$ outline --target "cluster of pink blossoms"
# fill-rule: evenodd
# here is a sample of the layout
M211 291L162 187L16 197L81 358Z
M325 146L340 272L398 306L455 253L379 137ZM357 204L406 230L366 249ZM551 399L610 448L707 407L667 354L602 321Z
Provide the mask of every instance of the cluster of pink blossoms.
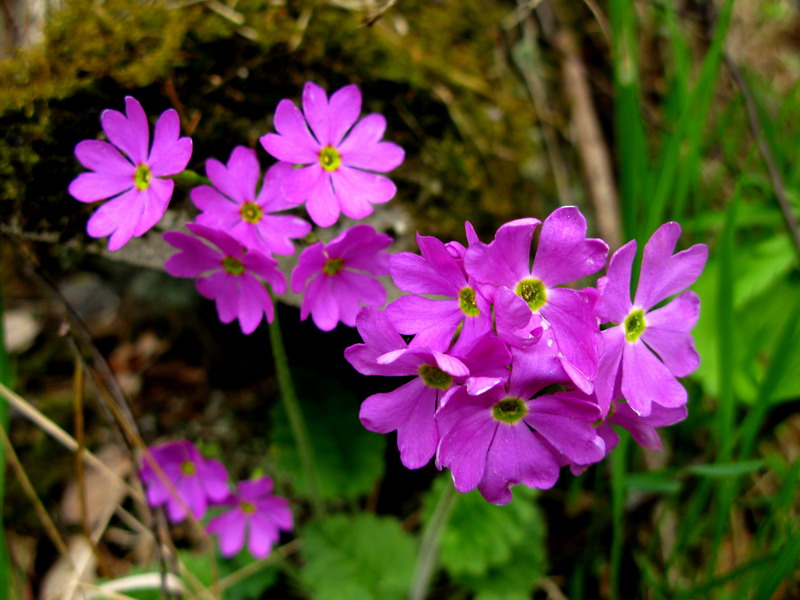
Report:
M562 207L543 220L523 218L501 226L491 243L482 243L467 222L467 246L418 235L421 255L402 253L389 257L390 238L367 225L352 226L326 245L320 242L304 249L290 278L291 290L303 296L301 314L327 332L340 323L357 327L364 341L345 350L346 359L362 374L412 378L393 392L374 394L363 402L359 417L366 428L381 433L396 431L401 460L409 468L420 468L434 458L438 468L449 468L458 491L478 490L491 503L508 503L514 484L549 489L566 465L576 474L604 458L620 440L612 424L627 429L638 443L649 448L662 447L656 429L685 419L687 392L677 378L692 373L700 363L690 332L699 316L699 298L688 289L704 268L708 249L702 244L674 253L681 230L677 223L664 223L645 245L637 289L631 299L631 273L637 248L634 240L616 251L606 266L607 244L587 236L586 220L576 207ZM306 84L301 109L288 100L280 101L274 118L276 131L261 137L262 147L278 161L262 176L254 150L237 146L225 164L211 158L205 165L210 184L192 189L191 198L200 213L184 232L168 232L163 238L179 250L164 266L171 275L196 279L198 293L215 301L221 322L237 320L246 335L275 314L268 288L283 294L288 283L272 254L293 254L295 240L308 235L312 226L300 217L279 212L304 206L316 226L332 226L342 214L358 220L395 195L396 187L384 174L403 162L403 149L383 138L387 122L375 113L360 119L361 93L351 84L328 96L316 84ZM94 237L110 236L110 250L149 230L162 216L174 189L170 177L185 168L191 155L191 140L179 137L178 115L170 109L158 119L151 148L147 118L137 100L126 98L126 115L109 110L101 118L109 143L89 139L76 146L76 157L93 172L81 174L70 186L70 194L84 202L110 199L92 216L86 229ZM163 470L184 501L178 502L144 466L150 502L166 505L171 518L182 518L187 508L197 515L210 503L226 502L252 518L271 491L270 481L239 485L239 498L221 500L220 470L179 445L165 453ZM226 552L242 547L245 527L230 512L209 523ZM407 294L380 311L387 293L374 276L388 274ZM576 289L568 285L608 267L594 287ZM268 535L257 533L250 550L260 552ZM539 238L531 261L532 244L538 228Z
M708 255L702 243L675 254L681 227L673 222L662 225L645 245L637 291L631 301L631 273L637 242L629 242L614 254L596 287L577 289L564 286L600 271L606 264L607 246L602 240L586 238L586 220L576 207L562 207L542 222L531 217L503 224L490 244L480 242L469 223L466 227L468 246L417 235L421 256L402 252L391 257L389 267L396 286L410 293L381 310L367 306L357 317L357 327L364 341L345 350L346 359L362 374L413 377L393 392L372 395L363 402L359 415L366 429L381 433L396 431L401 460L409 469L422 467L435 457L437 468L449 467L456 488L463 493L477 488L488 501L503 505L511 500L510 487L519 484L542 489L554 486L563 465L578 473L604 458L619 442L612 423L628 430L639 444L649 448L662 447L656 428L680 422L686 415L686 390L676 378L690 374L700 364L690 332L699 315L699 298L687 289L700 275ZM538 228L539 239L531 262L532 240Z
M167 261L164 268L173 276L196 279L198 293L215 302L220 320L226 324L238 319L242 332L250 335L264 319L273 321L274 309L268 288L279 294L286 292L287 282L272 254L290 255L295 252L294 240L308 235L313 227L302 217L281 213L304 205L315 224L323 228L335 224L341 213L358 220L372 213L372 204L388 202L396 193L396 186L382 174L399 166L405 157L402 148L391 142L381 141L386 128L385 118L373 113L359 120L362 100L358 86L348 85L328 97L320 87L308 82L303 93L302 111L289 100L280 101L273 122L278 133L268 133L260 139L265 150L278 160L263 175L254 149L234 147L226 164L211 158L206 163L206 174L211 184L193 188L190 196L199 213L194 222L185 225L189 232L167 232L163 239L180 251ZM156 124L152 147L148 152L149 132L148 120L139 102L128 96L125 115L115 110L106 110L100 119L109 142L86 140L76 146L76 157L90 172L79 175L70 186L69 193L82 202L106 201L89 220L86 231L95 238L110 235L109 250L119 249L133 237L142 236L161 219L173 194L174 182L167 177L184 171L192 154L192 140L179 136L179 117L172 108L161 115ZM354 327L356 314L363 305L384 305L387 293L375 277L388 274L388 248L392 239L364 224L346 230L326 245L320 242L303 250L291 278L292 291L304 295L300 318L311 316L318 328L329 331L340 322Z
M202 519L209 508L221 508L222 512L210 520L206 527L207 532L218 536L222 556L229 557L235 555L243 548L247 537L249 551L256 558L265 558L279 539L280 531L290 531L293 527L293 518L286 499L272 494L273 482L269 477L237 482L232 491L227 470L220 461L205 458L190 441L181 440L150 447L149 456L143 459L140 471L141 478L146 487L146 496L149 504L154 507L165 505L168 517L174 524L183 521L189 512L196 521Z

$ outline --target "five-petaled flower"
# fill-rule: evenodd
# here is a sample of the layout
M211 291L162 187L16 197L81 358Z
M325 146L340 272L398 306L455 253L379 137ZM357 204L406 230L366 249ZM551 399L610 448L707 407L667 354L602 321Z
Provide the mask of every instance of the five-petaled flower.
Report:
M311 231L311 225L302 218L291 215L276 215L270 214L295 207L300 202L287 200L280 188L283 178L292 171L291 165L279 162L268 169L257 195L256 188L260 174L260 167L254 150L238 145L232 152L226 165L214 159L209 159L206 164L206 172L213 185L195 187L191 193L192 202L203 212L195 219L198 223L226 231L249 248L269 253L290 255L294 253L294 246L290 239L303 237Z
M385 250L393 240L387 235L378 233L370 225L359 225L346 230L326 245L320 242L305 249L298 259L298 263L291 276L291 287L293 292L304 295L301 307L301 320L305 320L310 313L314 322L323 331L333 330L339 321L351 327L355 326L357 314L363 305L383 305L386 300L386 291L382 283L374 277L388 274L389 253Z
M220 549L223 556L230 557L241 551L248 536L248 549L255 558L263 558L268 555L272 546L278 542L281 531L290 531L293 526L293 518L286 499L272 494L273 482L268 476L255 480L238 482L238 494L232 494L224 503L229 509L212 519L207 526L207 532L219 536Z
M101 117L102 127L110 143L96 140L84 140L76 145L75 154L80 163L91 171L80 175L71 182L68 193L81 202L93 202L111 198L99 208L87 222L87 233L94 238L110 235L109 250L118 250L133 237L141 236L155 225L162 217L172 196L175 183L167 177L185 170L192 153L192 140L187 137L180 137L180 124L177 112L170 108L160 116L155 127L152 146L149 148L149 127L146 114L138 101L131 97L126 97L126 115L114 110L105 110Z
M151 506L166 505L168 518L175 523L180 522L187 516L187 508L195 519L200 519L205 515L208 505L222 501L229 495L228 474L222 463L214 459L205 459L190 441L180 440L155 446L149 448L149 456L143 457L140 472L141 479L145 485L148 502ZM154 461L158 468L153 467Z
M169 258L165 264L165 270L174 277L197 278L195 284L198 292L206 298L215 300L219 317L223 323L229 323L238 318L243 333L250 334L256 329L264 315L269 323L273 321L274 308L269 294L263 285L262 280L268 283L277 294L283 293L286 288L285 278L274 259L256 250L251 250L225 232L195 223L185 225L195 236L179 232L166 232L163 237L168 243L181 251ZM210 242L215 248L204 242Z
M289 200L299 203L306 201L306 208L313 221L321 227L328 227L336 222L341 212L354 219L361 219L373 212L372 204L388 202L395 194L397 189L390 179L376 173L388 172L401 164L404 158L404 150L394 143L382 141L387 122L381 114L370 114L356 123L361 110L361 93L356 85L348 85L333 93L329 100L323 89L309 81L304 88L302 113L290 100L282 100L277 107L274 122L278 134L268 133L260 139L265 150L279 160L302 166L288 174L282 184L282 189Z

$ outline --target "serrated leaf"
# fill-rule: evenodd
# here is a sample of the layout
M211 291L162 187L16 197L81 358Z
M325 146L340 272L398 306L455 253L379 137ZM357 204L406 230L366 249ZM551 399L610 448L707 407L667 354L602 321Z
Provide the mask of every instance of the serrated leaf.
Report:
M416 560L416 544L411 535L403 531L396 519L365 514L353 516L337 514L320 521L312 522L302 534L303 543L301 551L305 562L301 577L313 591L314 600L386 600L405 598L409 591Z
M314 452L323 499L351 499L370 492L377 479L383 476L385 437L365 430L358 419L359 400L341 388L335 380L322 379L316 374L297 372L294 377ZM277 477L290 481L293 490L302 495L307 492L307 479L282 405L276 405L272 412L272 419L275 424L273 431L273 449Z
M496 506L489 503L476 491L459 495L447 524L441 535L439 553L441 565L452 576L467 574L478 576L485 575L493 565L500 565L511 558L513 548L521 542L526 534L524 527L535 519L536 511L532 498L534 492L523 486L518 486L514 490L514 500L507 506ZM426 497L422 520L430 519L436 499L442 494L442 486L453 486L450 477L442 476L437 479Z
M491 565L485 573L478 575L467 572L462 572L451 576L455 581L475 592L475 600L526 600L531 598L531 592L538 582L547 573L546 529L542 515L532 493L521 492L523 485L514 490L514 499L509 506L516 504L525 506L525 521L517 523L520 541L510 547L508 558L501 563ZM494 508L507 508L490 505Z

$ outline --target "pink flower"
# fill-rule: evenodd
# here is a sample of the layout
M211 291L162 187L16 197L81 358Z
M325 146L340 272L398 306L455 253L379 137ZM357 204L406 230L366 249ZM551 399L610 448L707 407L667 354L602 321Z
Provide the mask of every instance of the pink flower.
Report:
M288 209L300 203L288 201L280 190L281 181L293 168L287 163L277 163L267 171L260 189L256 195L256 188L260 175L260 167L254 150L239 146L232 151L227 165L210 158L206 164L206 172L214 187L202 186L193 189L191 193L192 202L203 212L196 218L198 223L226 231L249 248L269 253L290 255L294 253L294 246L289 239L303 237L311 231L311 225L306 221L293 215L275 215L269 214Z
M378 234L370 225L357 225L345 231L325 246L321 241L303 251L291 276L291 290L297 294L305 293L301 307L301 320L305 320L310 313L316 326L325 332L334 329L339 321L351 327L355 326L356 316L363 305L383 305L387 299L384 285L374 277L388 274L389 253L384 250L393 242L387 234Z
M156 123L152 145L149 149L149 127L146 114L138 101L131 97L126 97L126 115L114 110L105 110L101 116L102 127L110 143L94 140L84 140L76 145L75 154L80 163L92 172L79 174L69 185L69 193L80 202L92 202L111 198L97 210L87 223L87 233L94 238L110 235L109 250L118 250L133 237L139 237L153 227L162 217L172 196L175 182L164 178L184 170L192 154L192 140L187 137L179 137L180 125L177 112L172 109L165 111Z
M595 309L601 323L613 323L602 334L604 346L599 373L595 382L597 397L604 414L608 412L612 400L624 397L633 412L642 417L650 415L654 403L673 410L687 403L687 392L676 378L687 376L698 367L700 359L694 347L691 331L699 317L699 297L693 292L684 290L698 279L706 263L709 249L702 243L677 253L673 253L682 230L678 223L670 222L659 227L645 245L637 290L631 302L631 273L637 248L635 239L616 251L610 260L606 276L597 281L600 298ZM680 293L665 306L658 307L660 302Z
M145 486L148 503L154 507L166 504L167 514L170 520L175 523L182 521L186 516L186 508L190 510L195 519L201 519L205 514L208 504L224 500L229 494L227 471L220 461L204 458L190 441L180 440L150 447L149 452L163 473L163 477L153 467L149 460L143 458L140 475Z
M274 259L256 250L249 250L242 244L226 233L197 223L188 223L187 227L195 236L179 232L164 233L164 240L181 251L169 258L165 264L165 270L174 277L197 278L196 285L198 292L206 298L215 300L219 317L223 323L229 323L238 318L243 333L250 334L258 327L263 315L271 323L274 316L274 308L269 294L261 281L269 283L277 294L283 293L286 288L286 281ZM214 248L204 242L210 242Z
M240 482L238 486L239 491L238 495L231 495L224 504L230 507L228 511L212 519L207 526L208 533L218 535L222 556L230 557L238 553L244 545L245 537L249 537L248 549L255 558L265 558L269 553L272 546L278 542L281 529L288 532L293 526L293 518L286 499L272 494L273 482L269 477L263 477L257 480Z
M372 172L388 172L401 164L404 158L404 151L394 143L380 141L386 129L386 119L381 114L369 114L357 123L361 108L361 93L356 85L348 85L335 92L329 100L325 92L318 86L308 81L304 88L302 113L289 99L279 102L274 121L278 134L268 133L260 139L265 150L279 160L304 166L286 175L281 188L289 200L298 203L307 201L307 210L313 221L321 227L328 227L336 222L341 212L354 219L362 219L373 211L371 203L385 203L396 194L396 188L390 179Z

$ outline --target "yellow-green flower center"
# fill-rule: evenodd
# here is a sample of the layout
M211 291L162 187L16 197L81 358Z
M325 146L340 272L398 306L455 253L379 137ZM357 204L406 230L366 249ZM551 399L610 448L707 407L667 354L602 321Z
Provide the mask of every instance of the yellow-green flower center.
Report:
M532 312L535 312L545 304L547 299L546 289L542 281L537 279L527 279L519 282L514 291L519 296L528 304Z
M643 334L646 329L646 325L644 313L643 309L636 309L631 311L624 321L624 325L626 340L629 342L635 342Z
M329 258L323 266L323 273L330 276L338 274L344 266L344 261L340 258Z
M225 271L233 275L242 275L245 271L245 267L241 261L233 257L227 256L222 261L222 266Z
M181 463L180 467L181 471L184 475L191 476L196 473L196 465L192 461L186 460Z
M332 172L337 170L341 164L341 154L333 147L328 145L322 148L319 154L319 161L321 166L326 170Z
M468 286L461 289L459 293L459 307L465 315L473 317L477 316L481 313L476 302L476 294L475 290Z
M246 202L241 206L240 213L241 216L246 222L254 224L258 223L261 219L263 215L263 212L260 206L253 202Z
M134 174L134 182L137 189L141 191L148 189L152 178L152 175L149 167L144 164L140 164L137 168Z
M508 397L495 404L492 408L492 413L495 420L509 424L513 424L525 417L528 411L527 406L522 399L513 397Z
M424 383L429 387L445 390L449 389L452 384L452 376L435 366L424 364L418 368L418 372Z
M253 502L245 501L241 501L239 506L242 511L247 514L251 514L256 511L256 507Z

